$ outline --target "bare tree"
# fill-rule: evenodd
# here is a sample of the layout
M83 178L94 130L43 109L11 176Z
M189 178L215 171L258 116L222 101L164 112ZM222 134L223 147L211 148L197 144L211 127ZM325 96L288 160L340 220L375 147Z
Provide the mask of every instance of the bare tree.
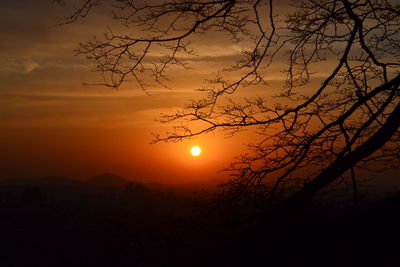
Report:
M299 0L287 5L288 14L279 17L274 11L277 5L274 0L207 0L191 1L185 0L140 2L129 0L110 0L113 18L122 22L124 30L108 29L104 36L81 44L77 52L95 62L106 86L117 88L125 82L134 79L144 90L151 80L164 85L168 81L167 70L173 65L186 66L184 58L195 54L195 46L191 46L190 39L196 35L217 32L230 35L232 41L244 47L243 54L232 66L209 80L203 90L204 98L189 103L178 113L161 115L164 123L176 123L172 131L164 135L156 135L156 141L178 141L221 129L231 135L246 129L254 129L259 133L260 141L249 145L250 152L237 158L227 169L233 173L232 179L224 186L224 193L233 199L244 199L261 203L265 207L274 203L285 195L282 206L297 207L311 201L318 192L332 184L349 180L357 197L355 168L380 168L398 164L400 148L399 144L400 106L400 3L395 0ZM256 96L240 101L235 101L227 97L240 89L251 90L251 86L267 86L271 67L283 60L287 63L286 80L279 95L272 101ZM101 0L88 0L82 2L65 21L69 23L87 15L91 9L101 4ZM160 55L155 63L149 59L153 54ZM191 126L200 122L203 127L199 129Z

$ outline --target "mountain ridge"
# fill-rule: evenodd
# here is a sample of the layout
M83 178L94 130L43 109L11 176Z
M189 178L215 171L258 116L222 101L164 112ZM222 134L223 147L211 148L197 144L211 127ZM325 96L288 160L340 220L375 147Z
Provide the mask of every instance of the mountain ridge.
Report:
M19 178L7 179L0 181L0 186L34 186L47 185L70 186L80 186L103 187L123 187L129 184L130 181L121 176L115 174L109 173L104 173L99 175L95 176L84 181L64 176L48 176L32 178Z

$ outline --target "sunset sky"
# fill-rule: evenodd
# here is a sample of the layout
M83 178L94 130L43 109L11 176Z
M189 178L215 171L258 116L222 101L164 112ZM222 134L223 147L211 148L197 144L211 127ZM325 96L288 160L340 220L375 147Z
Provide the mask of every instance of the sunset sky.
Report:
M74 56L73 50L77 48L79 42L83 42L95 35L100 35L111 21L109 11L101 8L91 13L89 17L72 24L56 26L69 11L71 6L65 7L53 4L51 0L25 0L21 1L3 0L0 4L0 78L0 179L57 175L68 176L84 179L106 172L116 173L129 179L147 182L178 183L224 179L226 175L217 172L229 164L235 156L246 152L245 144L253 141L256 136L249 131L230 138L225 138L224 133L217 132L181 142L149 144L152 139L151 133L163 133L171 127L155 121L161 113L175 112L191 99L199 98L202 94L195 90L203 86L203 81L222 68L230 66L239 57L243 48L233 43L225 36L215 33L194 37L194 48L199 56L188 60L190 70L174 69L170 74L171 81L168 85L172 90L156 86L150 87L146 93L135 83L127 83L118 90L97 86L86 86L82 84L99 81L99 74L91 71L94 67L83 56ZM285 78L281 71L286 63L277 61L271 68L268 77L269 88L247 88L237 94L241 97L258 95L268 97L278 92L275 88L281 88ZM318 77L325 77L329 70L329 64L325 64L323 68L319 68L314 82L318 82ZM198 157L190 156L190 148L195 145L202 147L202 154ZM276 13L285 13L278 6Z
M0 1L0 17L0 78L0 147L0 178L33 177L52 175L63 175L85 179L103 172L118 173L126 178L171 183L213 179L222 175L216 173L228 164L239 152L244 151L244 144L253 137L249 134L227 139L221 134L209 134L199 138L171 144L162 143L150 145L152 132L164 133L170 125L163 125L155 121L161 112L173 112L189 100L200 94L194 90L202 87L202 81L237 56L241 49L222 37L216 36L217 43L210 45L206 37L197 41L196 48L200 55L191 62L197 67L189 71L179 70L170 76L173 82L168 84L173 90L155 87L148 90L149 96L136 85L129 83L118 91L99 86L83 86L84 82L98 81L99 75L90 71L91 65L85 58L74 56L73 48L77 48L79 42L85 41L96 34L101 36L110 13L100 10L88 18L74 24L55 26L67 12L68 8L55 5L49 1L26 0L22 1ZM203 151L201 156L194 158L189 154L191 145L200 145Z

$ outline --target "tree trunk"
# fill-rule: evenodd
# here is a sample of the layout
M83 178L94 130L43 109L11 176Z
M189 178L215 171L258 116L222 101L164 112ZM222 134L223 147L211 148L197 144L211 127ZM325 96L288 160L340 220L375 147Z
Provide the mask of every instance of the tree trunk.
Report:
M382 125L380 129L373 134L370 138L352 152L341 158L337 159L334 163L324 170L314 179L310 182L300 191L291 196L279 206L278 204L278 209L283 208L284 210L289 209L299 209L309 204L314 197L316 193L337 179L343 174L354 166L360 161L378 150L387 142L388 142L400 127L400 102L399 102L384 124Z

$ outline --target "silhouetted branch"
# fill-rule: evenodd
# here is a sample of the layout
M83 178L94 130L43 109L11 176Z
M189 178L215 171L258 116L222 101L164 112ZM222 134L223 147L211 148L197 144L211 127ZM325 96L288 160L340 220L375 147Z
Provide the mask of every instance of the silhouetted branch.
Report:
M195 56L195 48L190 41L192 36L211 32L228 33L234 43L241 44L244 49L242 56L229 68L223 70L213 78L208 79L207 86L201 89L204 94L204 98L186 104L182 110L172 114L161 114L160 122L177 124L165 135L156 134L154 142L176 142L220 129L231 136L245 129L255 129L261 138L249 147L249 153L238 157L226 170L232 172L232 179L223 187L223 191L229 199L260 204L264 208L293 194L290 198L305 203L312 199L316 193L328 185L345 177L350 172L355 200L358 194L354 172L356 168L369 168L373 162L381 161L386 164L399 157L399 142L398 121L400 70L400 4L393 0L310 0L294 1L290 13L282 17L274 13L274 0L162 1L139 4L130 0L115 0L113 7L113 18L122 22L125 34L115 33L109 28L104 36L81 44L77 52L95 63L104 80L103 85L117 88L132 78L144 91L153 82L166 86L168 67L174 66L186 67L184 56ZM235 101L228 97L241 88L257 85L267 87L272 64L286 62L286 79L280 93L271 104L262 97L255 95L242 101ZM87 15L97 1L83 1L83 5L67 18L66 23Z

